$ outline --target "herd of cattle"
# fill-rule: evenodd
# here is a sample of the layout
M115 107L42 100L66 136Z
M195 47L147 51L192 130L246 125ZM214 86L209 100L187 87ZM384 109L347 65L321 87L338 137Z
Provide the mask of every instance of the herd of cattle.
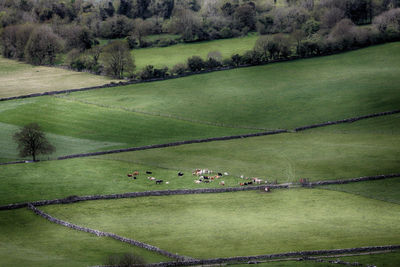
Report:
M219 185L224 186L226 181L220 181L219 179L224 176L228 176L230 174L226 172L213 172L212 170L204 169L196 169L191 173L198 178L193 181L197 184L206 183L210 183L219 180ZM263 180L259 178L251 178L241 175L240 178L244 180L238 184L241 186L245 186L255 184L268 183L267 180ZM149 181L153 181L157 184L162 184L165 182L161 179L158 179L152 176L148 176L147 178ZM139 175L139 171L135 171L126 175L136 181ZM184 172L178 172L178 177L184 176ZM153 173L150 171L145 171L146 175L150 175ZM166 181L165 184L169 184L169 181Z

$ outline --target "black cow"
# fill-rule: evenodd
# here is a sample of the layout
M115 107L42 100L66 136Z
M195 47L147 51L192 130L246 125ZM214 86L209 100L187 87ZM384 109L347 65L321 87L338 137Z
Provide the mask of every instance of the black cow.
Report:
M152 174L152 172L150 171L146 171L146 174Z
M222 176L223 174L218 172L218 176Z
M179 171L178 176L183 176L184 175L181 171L180 173Z
M136 175L134 178L133 176L133 179L137 179Z
M163 183L163 180L156 180L156 184L160 184Z

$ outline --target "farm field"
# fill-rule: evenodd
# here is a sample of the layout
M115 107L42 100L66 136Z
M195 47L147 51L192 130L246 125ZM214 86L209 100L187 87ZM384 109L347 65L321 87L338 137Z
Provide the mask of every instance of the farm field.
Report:
M76 72L54 67L34 66L14 60L7 59L0 56L0 98L22 95L52 91L81 88L106 84L117 80L113 80L107 77L81 72Z
M54 217L84 226L117 234L151 244L178 254L202 259L215 257L246 256L283 252L400 244L400 182L399 178L311 188L296 188L300 178L306 178L310 181L340 179L400 172L400 113L298 132L292 129L304 125L399 109L400 59L400 43L396 42L336 55L198 75L172 80L66 94L0 102L0 163L19 159L12 136L21 126L31 122L39 123L57 150L53 155L40 157L41 162L0 166L0 205L73 196L125 193L138 191L204 188L222 188L219 182L224 181L227 188L248 180L239 177L259 177L270 182L295 184L289 189L281 189L266 193L258 191L212 194L181 195L92 201L38 207ZM75 231L49 222L26 209L0 211L0 266L91 266L104 264L106 256L132 252L144 257L148 263L172 260L154 253L106 238ZM205 143L65 160L48 160L64 155L212 137L242 134L282 128L289 129L288 133L266 136ZM348 257L341 256L341 260L381 266L397 266L400 260L398 251L393 253ZM198 168L230 173L209 184L196 184L192 171ZM261 266L331 266L325 262L266 262ZM148 175L164 180L161 185L149 180ZM134 171L140 171L135 180L126 176ZM186 173L182 178L176 174L180 171Z
M0 266L86 266L100 264L104 262L108 255L127 253L136 253L145 258L147 262L157 261L168 261L168 259L157 254L152 253L146 250L134 247L128 245L109 238L93 236L87 233L79 232L51 223L36 215L33 212L26 209L18 209L20 210L4 211L0 211Z
M165 47L155 47L136 49L131 50L131 54L133 55L136 67L137 70L141 70L147 65L152 65L157 68L166 66L170 68L179 63L186 63L187 59L188 58L195 55L206 59L209 52L219 51L224 59L234 54L243 54L245 51L253 49L255 43L258 37L258 34L252 34L244 37L224 39L194 43L189 43L185 44L183 43Z
M399 108L400 97L398 85L400 81L400 43L397 42L330 56L300 60L198 75L165 81L139 84L71 94L66 98L113 107L122 107L138 111L177 117L206 122L217 123L239 127L254 127L270 129L299 127L304 125L340 119Z
M53 138L57 144L64 143L64 139L71 138L68 147L59 144L56 156L71 153L83 143L81 152L142 145L157 144L174 141L247 133L270 129L286 128L290 129L304 125L397 109L400 98L397 85L400 81L399 56L400 43L392 43L332 56L206 74L193 76L179 79L83 92L78 92L56 97L49 96L4 102L0 107L0 123L5 126L0 131L5 146L0 155L3 162L18 158L12 151L16 148L11 139L10 130L17 126L22 126L34 120L40 124L46 133L57 135Z
M399 136L400 114L368 119L349 124L337 125L295 133L279 134L279 135L188 145L159 149L113 154L87 158L41 162L34 164L22 164L1 166L0 179L0 204L4 204L66 197L72 195L106 194L153 190L213 187L221 187L217 181L210 184L195 184L191 172L197 168L206 168L219 172L226 172L230 174L221 178L227 186L237 186L241 182L246 182L239 176L259 177L270 182L298 182L300 178L307 178L314 181L332 179L340 179L399 172L400 158ZM396 197L400 184L394 180L388 180L380 187L372 185L362 190L371 194L379 192L381 197L393 199L397 204ZM146 179L149 175L144 174L146 170L153 171L152 176L170 183L159 185ZM134 181L126 175L136 170L140 172L137 180ZM179 179L177 175L180 170L186 174ZM364 183L354 185L355 188Z
M269 194L256 191L231 193L159 197L84 202L68 205L55 205L43 207L44 211L58 218L91 228L114 233L148 243L178 254L198 258L207 258L265 254L291 251L344 248L390 244L397 244L400 240L400 226L398 222L400 207L396 204L356 196L346 193L315 189L293 189L291 190L275 190ZM368 235L363 234L367 231Z

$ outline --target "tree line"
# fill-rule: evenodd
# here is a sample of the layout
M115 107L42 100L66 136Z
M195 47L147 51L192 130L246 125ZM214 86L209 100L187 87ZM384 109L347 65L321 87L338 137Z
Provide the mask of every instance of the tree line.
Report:
M246 55L240 55L241 63L250 61L254 63L293 55L306 56L347 49L353 46L362 46L387 40L397 40L399 33L399 12L400 0L214 0L34 0L2 0L0 4L0 27L2 56L20 60L37 65L52 65L62 61L74 69L102 73L115 77L134 77L134 63L128 49L152 46L165 46L181 42L189 42L227 38L246 35L250 32L258 32L261 36L254 50L246 52ZM138 75L143 77L152 75L161 76L173 70L155 69L149 66ZM207 66L214 67L225 63L212 57ZM103 39L118 41L103 45L98 42ZM238 64L238 56L231 57L232 64ZM151 39L146 36L160 34L159 38ZM174 66L175 71L180 72L183 66ZM65 59L60 59L60 55L66 55ZM192 69L186 64L185 69Z

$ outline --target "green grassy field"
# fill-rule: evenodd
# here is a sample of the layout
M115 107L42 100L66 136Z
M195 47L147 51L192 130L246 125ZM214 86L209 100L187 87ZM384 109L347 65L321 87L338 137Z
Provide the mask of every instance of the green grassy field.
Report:
M16 126L22 126L31 122L37 122L45 132L49 133L56 146L57 151L52 157L72 153L80 153L125 147L164 143L192 139L247 133L249 129L236 129L189 122L165 117L147 115L116 108L109 108L72 101L62 98L48 96L43 97L4 102L0 104L0 119L2 126L0 130L1 142L4 146L0 153L0 157L4 162L19 158L15 149L16 145L12 139L12 133L16 130Z
M400 228L398 221L400 214L399 205L338 192L314 189L293 189L291 190L276 190L269 194L258 192L245 192L144 198L86 202L67 205L47 206L42 208L53 216L92 228L116 233L158 246L172 252L197 258L205 258L263 254L316 249L330 249L389 244L399 244Z
M228 172L229 176L222 177L219 181L224 180L227 186L237 186L241 182L246 182L239 176L258 177L271 181L288 182L297 182L304 177L314 180L339 179L399 172L400 160L399 138L400 114L383 117L374 118L353 123L309 130L304 132L218 142L195 144L160 149L105 155L92 158L87 158L1 166L0 179L0 204L5 204L45 199L63 198L72 195L107 194L150 190L211 187L220 187L218 181L210 184L195 184L191 172L197 168L206 168L219 172ZM378 190L375 186L365 188L364 192L378 193L391 199L396 199L396 191L400 185L392 180L387 180L388 186L384 183ZM169 184L157 185L147 180L146 170L152 171L154 177L170 182ZM125 175L137 169L141 173L135 182ZM177 177L177 171L182 171L186 174L181 178Z
M6 59L0 56L0 98L44 92L87 87L101 85L109 83L114 80L106 77L80 72L76 72L53 67L35 66L13 60Z
M196 120L244 127L248 126L273 129L280 128L292 128L310 124L340 119L399 108L400 97L398 84L400 83L400 42L376 46L336 55L232 70L192 76L179 79L98 90L94 92L80 92L72 94L69 97L109 106L130 108L135 110L181 117Z
M80 146L73 143L87 142L82 148L82 152L128 146L155 144L181 140L254 132L258 131L249 128L275 129L280 128L292 128L315 123L395 109L399 108L400 95L397 85L400 81L399 54L400 43L391 43L333 56L309 59L193 76L180 79L74 93L60 97L43 97L5 102L0 104L0 123L7 124L0 134L6 146L2 151L0 157L5 161L18 158L12 152L15 148L9 135L10 130L15 126L21 126L33 121L38 122L46 132L62 137L58 143L64 143L63 138L71 137L71 148ZM73 150L61 145L57 155L63 155ZM219 127L208 125L210 123L228 127Z
M391 116L369 119L350 124L345 124L310 130L298 133L290 133L261 137L200 144L194 144L170 148L105 155L100 157L114 160L118 160L147 165L154 165L167 169L184 170L191 170L197 168L208 168L212 170L225 170L233 175L257 176L281 182L294 182L302 178L308 178L312 180L321 180L358 177L372 175L395 173L400 171L400 138L399 134L400 114Z
M334 185L322 186L319 188L323 188L331 190L340 191L363 196L384 201L400 204L400 196L399 192L400 186L400 178L393 178L395 179L390 179L375 181L369 181L361 182L353 184L348 184Z
M70 229L50 222L36 215L31 211L24 209L9 211L0 211L0 265L5 267L18 266L80 266L101 265L105 263L107 256L115 254L131 253L135 253L142 256L148 262L168 261L168 259L143 249L137 248L110 238L100 237Z
M136 49L131 50L131 54L133 55L135 61L136 69L139 70L143 69L147 65L152 65L156 67L161 67L166 66L170 68L179 63L186 63L188 57L196 55L206 59L209 52L219 51L224 59L234 54L243 54L245 51L253 49L255 43L258 37L255 33L250 35L245 37L225 39L193 43L185 44L184 43L166 47L156 47Z

